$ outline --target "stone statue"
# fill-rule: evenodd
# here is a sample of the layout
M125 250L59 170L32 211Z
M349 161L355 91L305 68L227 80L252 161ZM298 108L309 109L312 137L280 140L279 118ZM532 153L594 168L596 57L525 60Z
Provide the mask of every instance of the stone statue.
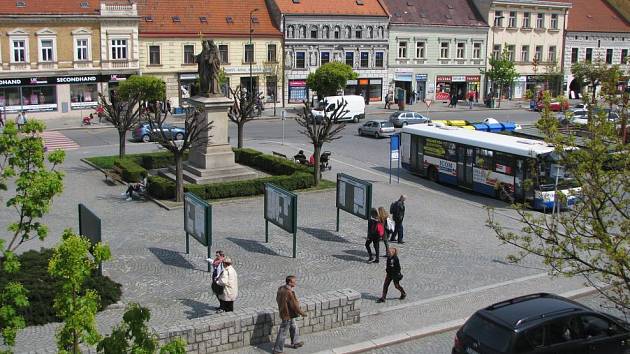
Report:
M221 95L221 91L219 85L220 61L219 56L219 52L217 47L212 40L204 40L202 44L203 48L201 53L196 56L197 64L198 62L199 86L199 95L206 97Z

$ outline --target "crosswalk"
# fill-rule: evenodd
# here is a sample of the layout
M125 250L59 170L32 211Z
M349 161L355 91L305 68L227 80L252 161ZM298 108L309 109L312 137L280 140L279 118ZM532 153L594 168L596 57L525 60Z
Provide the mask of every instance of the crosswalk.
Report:
M48 151L59 150L75 150L81 146L71 139L67 137L60 132L56 131L44 131L41 135L44 141L45 146Z

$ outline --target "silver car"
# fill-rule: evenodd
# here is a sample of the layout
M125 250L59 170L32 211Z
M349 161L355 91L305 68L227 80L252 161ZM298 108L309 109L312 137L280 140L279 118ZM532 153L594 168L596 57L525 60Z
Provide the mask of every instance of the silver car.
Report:
M358 128L358 135L366 135L376 137L374 138L387 137L392 135L395 133L395 129L392 123L388 121L384 120L373 120L366 122Z
M410 111L400 111L392 113L389 120L395 127L402 127L407 125L427 123L431 122L431 119L419 113Z

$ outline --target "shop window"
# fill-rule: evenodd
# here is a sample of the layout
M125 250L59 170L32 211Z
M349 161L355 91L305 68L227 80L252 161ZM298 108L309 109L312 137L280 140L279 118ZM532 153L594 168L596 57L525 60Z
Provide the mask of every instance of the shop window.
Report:
M12 43L12 61L16 63L23 63L27 61L27 57L26 42L25 40L13 40Z
M424 59L426 54L426 43L422 41L418 41L417 43L416 41L416 58L420 59Z
M382 68L384 65L384 52L376 52L375 55L375 67Z
M558 28L558 14L552 14L551 16L550 25L551 29L557 30Z
M276 44L268 44L267 47L267 62L273 63L277 62L277 48Z
M194 49L194 45L185 45L183 46L184 64L194 64L196 60L195 58Z
M360 55L360 67L363 68L368 68L369 64L369 53L367 52L361 52Z
M607 49L606 52L606 63L608 64L612 64L613 53L613 49Z
M352 52L346 52L345 55L345 63L350 66L353 67L354 65L354 53Z
M536 24L536 28L539 29L544 29L544 14L542 13L538 13L537 15Z
M449 43L447 42L441 42L440 45L440 59L448 59L449 57Z
M330 62L330 52L321 52L320 55L320 65L323 65L329 62Z
M149 65L160 65L160 47L155 45L151 45L150 47L149 45Z
M35 105L56 104L57 97L56 96L56 86L23 86L22 89L22 97L23 105Z
M482 43L478 42L474 42L476 43L473 43L473 59L481 59Z
M370 101L381 101L382 99L382 84L379 82L378 84L372 83L370 83L369 88L369 93Z
M529 45L523 45L521 48L521 62L529 62Z
M247 44L245 45L244 56L244 63L254 63L254 44Z
M531 20L530 13L528 12L524 12L523 15L522 28L528 29L531 28Z
M74 84L70 85L71 104L71 108L75 109L78 108L89 107L97 105L98 101L98 92L97 83L91 84Z
M0 89L0 106L6 107L7 106L20 106L21 104L20 91L20 87L8 87L6 88Z
M571 63L575 63L578 62L579 54L579 48L571 48Z
M305 67L305 52L296 52L295 68L304 69Z
M85 38L75 39L75 60L78 61L84 61L89 60L89 44L88 39Z
M228 64L229 62L229 56L228 45L224 44L218 46L219 52L219 57L221 64Z
M456 54L458 59L464 59L465 57L465 44L464 42L460 42L458 43L457 44L457 50Z
M400 41L398 44L398 58L407 58L407 42L405 41Z
M40 42L40 58L39 58L41 62L53 62L54 60L54 41L51 39L41 39Z
M128 58L127 55L127 40L125 39L113 39L115 40L111 40L111 59L114 60L125 60Z

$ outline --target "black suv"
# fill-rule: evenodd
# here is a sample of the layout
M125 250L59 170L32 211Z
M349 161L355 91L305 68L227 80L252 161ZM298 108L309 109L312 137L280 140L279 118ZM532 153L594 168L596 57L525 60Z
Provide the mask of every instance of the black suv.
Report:
M524 296L497 303L478 311L458 330L454 339L453 354L519 354L523 353L550 354L630 354L630 326L625 322L613 316L595 311L574 301L553 294L539 293Z

